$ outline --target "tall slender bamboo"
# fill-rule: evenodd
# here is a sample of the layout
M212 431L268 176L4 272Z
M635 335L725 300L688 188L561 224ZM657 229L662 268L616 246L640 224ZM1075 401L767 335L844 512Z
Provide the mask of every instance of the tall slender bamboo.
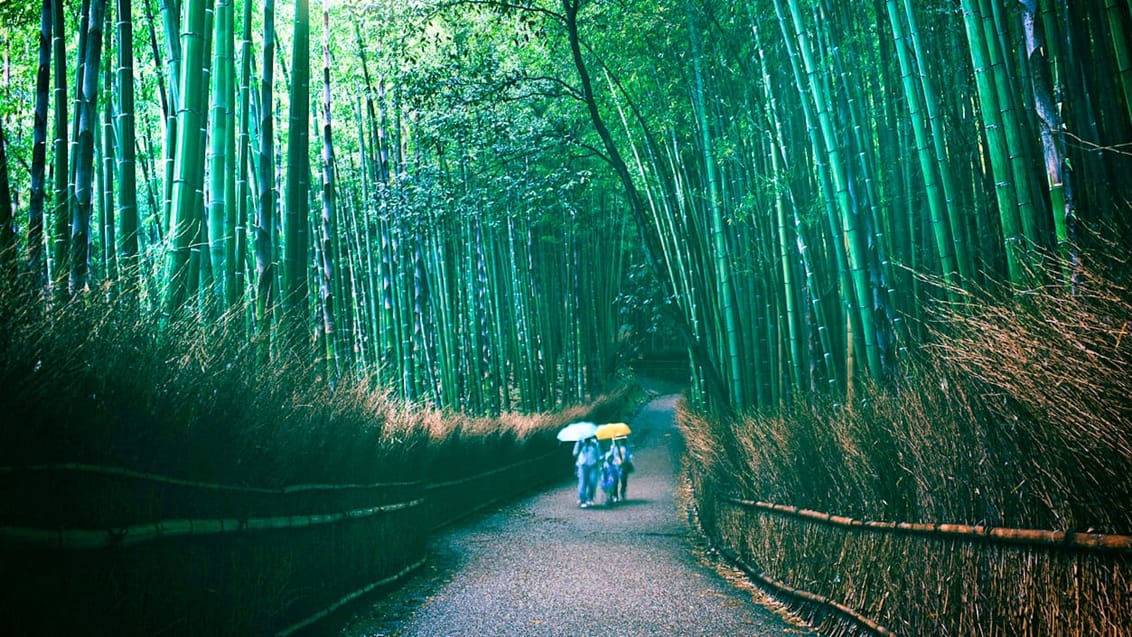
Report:
M332 113L330 27L329 2L324 0L322 10L323 41L322 94L323 119L322 124L322 157L321 210L319 230L319 241L321 248L319 275L320 340L323 344L321 355L325 357L327 379L335 380L339 377L344 361L339 349L339 339L336 327L335 279L337 270L337 253L335 241L338 233L334 152L332 134Z
M1073 200L1068 178L1068 171L1064 170L1066 155L1063 122L1056 106L1050 60L1047 55L1046 39L1038 13L1037 0L1021 0L1022 16L1026 58L1031 68L1031 88L1032 102L1037 119L1052 212L1054 230L1058 251L1066 266L1074 260L1069 232L1069 220L1073 215Z
M73 294L88 288L90 231L94 191L94 138L98 120L98 100L99 76L102 47L102 34L106 9L106 0L92 0L89 7L85 48L81 50L82 61L79 87L78 130L76 144L74 176L75 207L72 213L70 243L70 288Z
M251 107L252 89L251 85L252 53L252 3L244 1L239 49L240 63L238 95L239 125L236 142L237 154L236 160L235 201L230 203L230 207L234 207L235 222L230 224L233 230L233 286L229 289L228 306L233 308L242 302L247 285L247 265L248 225L252 198L250 157L252 148L251 129L253 122Z
M777 226L779 261L781 273L782 296L786 314L785 319L789 353L789 372L793 387L798 390L804 389L801 374L802 370L801 339L795 299L796 293L793 266L790 256L788 230L785 211L787 204L784 188L780 186L775 188L775 215ZM783 173L783 168L780 164L778 150L772 140L769 150L772 162L772 169L777 180Z
M3 118L0 116L0 276L7 287L16 277L18 265L17 251L17 238L14 217L7 156L7 141L3 125Z
M35 280L35 287L42 288L46 282L46 270L44 226L44 210L46 190L46 155L50 85L52 33L52 0L42 0L38 46L38 60L35 97L27 239L27 266Z
M1006 58L1004 26L994 18L998 5L986 0L979 0L980 6L975 12L983 18L984 42L988 55L987 61L992 75L991 84L996 93L1000 112L999 120L1002 127L1021 227L1026 243L1025 248L1027 256L1033 249L1043 247L1041 224L1034 199L1036 191L1031 179L1030 155L1022 133L1022 123L1018 112L1016 91L1012 90L1014 80Z
M275 212L274 167L275 163L273 93L275 34L274 0L265 0L263 19L263 69L260 80L259 105L258 113L260 118L258 155L259 167L257 182L259 195L254 228L254 236L256 271L256 290L255 311L257 327L265 343L269 332L271 314L274 310L275 262L273 237Z
M296 0L292 40L292 73L289 96L289 107L286 189L286 205L282 217L282 255L283 275L282 304L285 329L288 337L297 346L309 340L306 327L309 297L307 273L308 263L310 175L310 72L309 5L308 0Z
M232 167L233 160L229 155L230 139L234 133L232 105L229 101L234 74L234 9L231 0L218 0L215 7L214 18L213 54L211 76L211 107L209 112L208 191L207 206L209 259L213 276L213 288L210 292L211 301L218 306L224 306L230 297L229 289L235 285L235 263L230 260L234 238L229 219L229 209L236 203L229 200L229 184L236 175Z
M808 95L814 102L815 112L831 173L831 183L839 217L839 228L845 242L851 288L846 291L847 305L850 309L849 318L860 329L853 329L863 341L868 374L875 379L883 377L874 318L867 260L864 251L864 238L858 213L852 203L841 142L834 128L831 106L823 80L818 74L818 69L802 19L797 0L790 0L789 7L802 64L808 79Z
M107 96L101 115L102 121L99 138L99 169L97 173L99 184L99 220L101 253L99 261L102 267L102 279L115 284L119 282L117 263L116 210L114 200L116 141L114 122L116 118L114 100L110 98L114 92L113 82L115 75L111 67L112 63L109 54L103 58L101 74L102 82L102 93ZM113 48L113 29L104 29L104 50L109 51Z
M196 281L192 278L191 259L194 242L199 238L201 217L198 204L198 191L201 187L204 157L201 139L203 117L201 99L203 95L203 68L205 61L206 0L185 0L184 9L185 14L184 29L181 35L182 65L178 71L180 100L177 116L177 133L171 211L172 215L169 229L170 247L166 261L165 278L165 310L174 315L184 309L195 289Z
M117 239L118 256L121 273L127 279L126 293L138 282L138 207L135 153L136 144L133 45L133 21L131 0L117 0L118 34L117 57L117 88L119 103L117 134L119 139L116 178L118 189L118 212L117 216L119 227Z
M54 86L53 93L53 110L54 114L52 151L54 180L53 189L53 238L51 283L57 299L61 298L66 289L66 283L70 268L70 226L71 192L68 187L70 171L68 149L69 148L66 68L65 13L62 0L52 0L52 43Z
M927 195L931 223L943 275L950 285L956 286L958 270L955 255L955 247L946 209L947 203L938 173L940 169L932 149L927 125L925 120L920 93L921 86L916 83L903 24L895 0L888 0L887 6L903 82L904 93L916 142L916 152Z
M1129 43L1129 26L1128 22L1132 17L1132 8L1126 4L1122 9L1117 0L1105 0L1104 4L1107 21L1115 58L1115 71L1122 91L1127 125L1132 125L1132 55Z
M743 374L744 364L740 354L739 323L730 272L732 267L724 231L723 213L720 204L711 131L708 124L701 66L701 55L698 31L689 1L687 5L691 43L694 81L693 88L694 109L703 151L707 186L707 203L710 213L711 241L715 273L715 291L718 296L726 346L726 364L720 366L727 371L730 398L733 405L741 409L746 405Z
M596 130L616 174L626 193L630 210L642 239L645 253L651 268L665 287L670 289L658 257L662 252L654 233L650 232L647 209L599 109L594 94L591 77L583 56L578 25L578 14L581 7L579 0L562 0L563 16L571 51L571 57L581 83L581 91L591 122ZM670 307L670 315L698 365L709 378L708 389L715 394L714 401L717 408L726 409L729 403L722 377L708 350L693 332L687 319L677 307ZM672 294L666 294L666 298L672 298Z
M943 190L945 207L949 219L950 233L953 244L957 268L961 278L965 281L969 281L973 274L973 265L964 236L962 218L964 207L960 202L951 168L951 164L946 144L947 137L943 128L943 117L940 113L938 91L930 70L927 51L923 44L917 18L911 0L903 0L904 14L908 22L910 41L914 54L920 82L924 95L924 102L935 155L936 166L940 174L940 184Z
M1026 277L1023 266L1025 250L1023 233L1013 181L1011 177L1005 134L1002 127L998 98L990 74L986 41L980 17L975 8L972 0L960 0L979 97L979 105L983 121L993 175L1005 250L1009 279L1016 286L1024 285Z

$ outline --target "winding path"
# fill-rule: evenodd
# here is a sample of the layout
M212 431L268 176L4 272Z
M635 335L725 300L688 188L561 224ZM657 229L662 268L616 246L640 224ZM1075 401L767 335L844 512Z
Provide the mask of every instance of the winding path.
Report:
M677 395L655 397L632 421L636 471L630 481L627 501L612 507L577 508L575 483L565 476L562 485L443 530L431 541L429 563L401 587L326 630L339 637L494 637L543 637L691 635L771 636L812 634L756 603L759 592L729 583L725 577L696 557L693 534L680 516L675 496L677 467L682 444L673 420Z

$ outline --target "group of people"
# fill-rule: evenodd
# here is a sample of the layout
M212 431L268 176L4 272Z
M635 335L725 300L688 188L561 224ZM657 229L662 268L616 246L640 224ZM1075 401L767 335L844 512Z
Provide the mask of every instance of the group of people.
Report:
M593 436L576 441L573 449L578 481L578 504L582 509L594 505L599 486L605 494L605 502L608 506L625 500L629 475L633 470L632 456L626 438L616 438L612 439L608 450L603 450L597 438Z

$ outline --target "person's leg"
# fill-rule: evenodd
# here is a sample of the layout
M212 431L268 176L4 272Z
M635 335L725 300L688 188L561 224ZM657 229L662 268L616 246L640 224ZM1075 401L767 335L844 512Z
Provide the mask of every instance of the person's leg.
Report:
M592 506L594 498L598 498L598 483L601 479L601 467L598 465L590 465L590 502Z
M576 468L578 480L578 501L579 505L585 504L587 500L587 487L588 481L587 466L577 466Z

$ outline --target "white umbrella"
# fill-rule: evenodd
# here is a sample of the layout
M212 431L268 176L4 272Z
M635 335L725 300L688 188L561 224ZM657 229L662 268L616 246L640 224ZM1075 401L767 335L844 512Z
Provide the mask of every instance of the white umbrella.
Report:
M585 421L578 421L567 425L560 430L557 435L558 440L566 442L573 442L594 436L597 429L596 423Z

